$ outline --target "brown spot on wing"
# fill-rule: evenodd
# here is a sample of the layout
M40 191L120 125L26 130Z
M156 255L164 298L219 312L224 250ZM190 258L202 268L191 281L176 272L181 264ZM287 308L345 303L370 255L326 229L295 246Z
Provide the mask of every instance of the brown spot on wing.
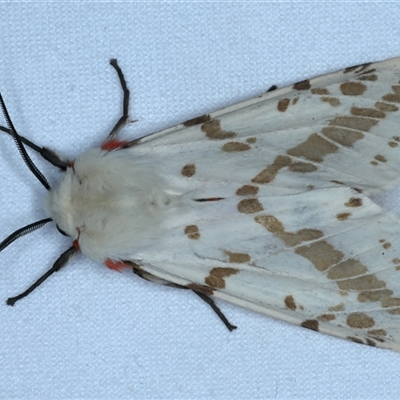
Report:
M312 243L311 245L298 247L295 252L310 261L318 271L325 271L333 265L339 263L343 259L344 255L341 251L337 250L330 244L324 240L323 240Z
M394 112L399 110L399 109L396 105L383 102L376 102L375 105L376 108L381 111L386 112Z
M247 143L252 144L256 143L257 138L253 137L249 137L251 138L247 138L246 141Z
M317 317L319 321L327 322L332 321L336 319L336 316L333 314L322 314Z
M380 289L386 287L385 282L380 280L373 274L369 274L358 278L344 280L336 282L341 290L350 290L363 291L367 290Z
M265 227L269 232L280 235L285 232L283 224L275 217L271 215L261 215L255 217L255 221Z
M398 143L397 142L389 141L388 144L390 147L394 148L398 147Z
M284 241L287 246L292 247L297 245L305 241L309 241L314 240L319 238L323 235L321 231L313 229L302 229L295 233L287 232L285 231L282 223L275 217L271 215L259 215L255 217L255 221L264 227L270 232Z
M293 85L293 89L298 90L306 90L310 89L311 85L310 86L310 82L307 78L307 80L305 80L298 82Z
M205 133L207 138L215 140L221 140L228 139L232 138L236 136L236 132L226 131L222 130L221 125L219 120L211 120L207 122L206 122L201 126L201 130Z
M368 70L364 70L361 74L360 72L360 75L366 75L370 74L374 72L376 72L376 68L372 68Z
M366 340L366 344L370 346L376 346L376 342L375 342L372 340L368 338L364 339Z
M331 268L329 270L327 274L328 279L336 280L343 279L347 279L351 277L359 276L367 272L367 268L356 259L351 258L339 263Z
M377 161L383 162L387 162L387 160L384 156L380 155L376 155L375 158Z
M376 74L369 74L371 75L367 75L361 76L357 78L358 80L369 81L377 81L378 78Z
M264 184L269 183L274 180L279 170L291 164L291 158L287 156L277 156L272 164L267 167L263 170L251 180L254 183L260 184Z
M246 143L234 142L228 142L222 146L221 150L227 152L237 152L246 151L252 148L247 144Z
M332 106L333 107L338 107L340 104L340 100L338 98L334 97L329 97L323 96L322 98L321 96L321 101L325 102Z
M362 64L356 65L349 67L348 67L342 72L347 73L355 71L358 73L362 73L361 72L366 70L371 64L372 63L366 63Z
M249 263L251 259L250 255L246 253L240 253L232 252L224 250L224 252L228 257L229 258L228 262L233 263Z
M290 102L290 99L286 98L279 100L277 107L278 111L281 112L285 112L287 109Z
M301 325L302 327L316 331L320 330L319 329L319 322L316 320L306 320L301 323Z
M210 121L211 118L210 115L203 115L186 121L182 124L187 127L196 125L201 124L205 122Z
M360 339L356 337L349 336L345 337L349 340L353 341L354 343L363 344L365 343Z
M362 131L367 132L374 126L378 123L378 120L373 119L369 118L353 116L339 116L330 121L330 125L339 126Z
M331 153L335 153L338 149L336 145L328 141L320 136L316 133L309 135L307 140L295 147L287 151L287 154L297 157L302 157L315 162L322 162L324 156Z
M289 165L289 170L293 172L307 173L316 171L318 169L314 164L302 162L295 162Z
M371 336L373 339L379 342L383 343L386 341L382 338L377 336Z
M295 311L297 307L293 297L292 295L287 295L284 300L285 306L289 309L293 311Z
M200 233L198 227L195 225L190 225L185 227L184 232L185 234L189 239L196 240L200 238Z
M184 166L181 171L181 174L186 177L191 177L195 174L196 170L196 168L194 164L188 164Z
M328 310L333 312L337 312L342 311L346 308L345 307L344 303L339 303L338 305L330 307L329 308Z
M259 191L259 189L257 186L251 185L243 185L243 186L238 189L237 188L236 194L240 196L252 196L256 195Z
M289 233L285 233L285 239L286 243L290 246L294 246L300 243L317 239L323 236L323 235L322 231L315 229L302 229L295 233L296 234Z
M350 147L358 140L362 139L365 135L363 133L356 130L333 126L325 127L321 130L323 135L345 147Z
M383 301L388 298L390 298L394 291L386 289L382 289L380 290L370 290L362 291L358 296L358 301L363 302L379 302Z
M340 89L343 95L352 96L356 96L361 95L366 91L367 87L366 85L360 82L345 82L340 85Z
M358 116L368 117L375 118L385 118L386 114L382 111L372 108L362 108L353 106L350 110L351 114Z
M355 313L353 313L348 316L346 320L347 325L352 328L361 329L370 328L374 326L375 324L374 319L369 316L363 313L359 312Z
M369 335L376 336L386 336L387 334L386 330L382 329L372 329L374 330L370 330L366 333Z
M328 89L324 88L314 88L312 90L311 88L311 92L314 94L321 95L329 95L330 93Z
M393 93L389 93L383 96L382 95L382 100L389 102L400 103L400 86L398 85L391 86Z
M239 202L237 206L238 211L242 213L249 214L259 212L264 210L262 204L255 198L251 198L253 199L244 199Z
M393 307L399 307L400 305L400 298L392 297L388 298L383 299L381 303L382 307L386 308Z
M211 269L209 276L205 278L205 283L213 288L221 289L225 288L226 284L224 278L237 274L239 270L232 268L220 268L219 267Z
M362 206L363 203L361 198L352 197L345 203L343 204L347 207L358 207Z
M348 219L351 215L351 213L338 213L336 216L336 217L339 221L343 221Z

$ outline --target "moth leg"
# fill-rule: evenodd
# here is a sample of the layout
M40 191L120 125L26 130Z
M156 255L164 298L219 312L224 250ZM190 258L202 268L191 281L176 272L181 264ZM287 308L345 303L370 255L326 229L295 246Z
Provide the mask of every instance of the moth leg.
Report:
M193 289L189 287L182 286L156 277L153 275L143 271L139 265L130 261L125 261L126 263L131 265L133 269L134 274L148 281L180 289L190 289L204 301L208 304L217 315L227 328L230 332L238 328L234 325L232 325L219 308L215 303L213 299L207 295L199 291Z
M187 289L184 287L157 277L141 269L141 267L135 263L134 263L130 261L126 261L124 262L130 265L131 265L133 269L133 273L139 277L150 282L176 288L183 289Z
M121 86L123 92L122 115L117 122L111 131L108 137L107 141L111 139L118 134L121 130L129 121L129 110L130 92L128 88L122 71L118 64L116 59L111 59L110 62L111 66L113 66L116 71L118 75Z
M237 326L231 324L220 309L215 303L213 299L207 295L203 293L196 291L192 289L193 292L199 296L202 300L208 304L217 315L227 328L230 331L237 329Z
M7 305L13 306L16 302L30 294L30 293L40 285L55 272L59 271L62 267L66 265L71 257L78 251L73 245L67 250L60 255L51 268L26 290L22 293L14 297L11 297L6 300Z

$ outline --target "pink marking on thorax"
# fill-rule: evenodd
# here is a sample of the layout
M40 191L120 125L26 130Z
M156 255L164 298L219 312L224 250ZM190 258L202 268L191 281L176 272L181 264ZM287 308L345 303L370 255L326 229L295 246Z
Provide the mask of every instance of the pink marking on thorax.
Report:
M116 139L110 139L112 140L105 141L101 146L102 149L108 151L116 150L117 149L122 148L128 144L130 142L128 141L123 141Z
M114 261L110 259L106 259L105 264L109 269L114 270L120 272L122 272L122 269L125 268L131 268L131 265L128 264L123 262L124 261Z

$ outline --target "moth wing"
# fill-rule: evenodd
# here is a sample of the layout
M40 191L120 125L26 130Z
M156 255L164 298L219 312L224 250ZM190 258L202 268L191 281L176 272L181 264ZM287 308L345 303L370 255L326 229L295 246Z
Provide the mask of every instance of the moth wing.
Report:
M400 351L400 227L398 219L374 203L367 197L349 188L337 187L295 194L290 196L257 197L258 207L249 213L237 212L238 201L234 199L206 203L203 210L187 217L186 227L181 221L171 223L166 234L157 245L157 250L146 250L131 257L148 273L161 279L207 293L230 302L285 321L358 342Z
M400 139L396 134L400 121L400 58L378 63L366 64L302 82L235 105L149 136L130 149L133 157L152 160L176 193L191 194L191 198L205 201L164 221L156 246L131 255L132 259L148 273L161 279L208 293L242 306L306 327L367 344L400 350L400 283L397 275L400 268L400 227L398 219L370 200L369 195L382 191L398 183L400 166L399 147Z
M292 86L269 92L261 96L186 122L182 124L141 139L141 143L132 149L132 153L158 159L159 163L166 175L187 179L192 178L191 184L194 188L206 181L225 184L245 182L262 186L265 194L294 193L312 188L323 188L341 184L362 189L367 194L375 193L394 186L399 180L400 165L398 128L400 121L399 105L400 101L400 57L381 62L361 65L298 83Z

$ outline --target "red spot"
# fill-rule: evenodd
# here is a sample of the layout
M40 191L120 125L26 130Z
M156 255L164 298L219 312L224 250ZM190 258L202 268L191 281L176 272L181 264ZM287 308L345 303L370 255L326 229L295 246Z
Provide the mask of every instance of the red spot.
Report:
M73 246L76 250L80 250L80 248L78 240L74 240L73 242Z
M102 149L108 151L116 150L117 149L122 148L128 144L129 144L129 141L121 141L117 139L110 139L112 140L105 141L101 146Z
M105 260L105 264L109 269L114 270L120 272L122 272L122 268L125 268L130 267L132 266L128 264L123 262L124 261L114 261L110 259Z

